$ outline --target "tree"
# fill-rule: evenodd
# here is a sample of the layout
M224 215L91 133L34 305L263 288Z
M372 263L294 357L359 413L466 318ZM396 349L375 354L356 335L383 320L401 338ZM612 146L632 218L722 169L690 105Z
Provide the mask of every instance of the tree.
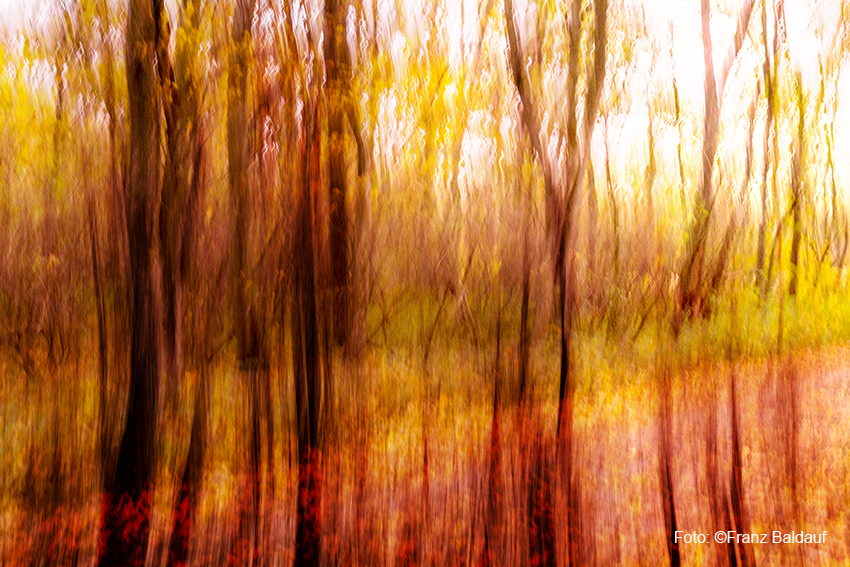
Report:
M733 40L717 74L715 72L711 31L711 11L710 0L701 0L701 24L705 74L704 85L704 103L703 142L701 158L701 174L692 224L689 231L687 248L679 290L674 326L677 334L684 314L697 317L707 311L707 299L716 289L714 283L719 279L713 276L716 267L724 265L724 257L728 252L728 244L722 248L716 259L706 257L707 240L715 207L715 191L713 183L714 167L718 148L721 104L726 81L745 39L755 0L746 0L738 15L736 31Z
M791 271L789 286L789 295L794 298L798 291L800 247L802 238L802 218L805 180L803 168L804 164L805 138L805 106L801 73L797 69L794 79L795 98L798 115L798 122L791 176L791 210L792 238L790 255Z
M167 149L160 220L160 241L163 247L164 337L166 373L175 390L184 378L183 330L184 296L188 281L197 267L194 253L199 214L205 189L204 169L206 156L202 111L203 99L200 69L194 58L201 41L199 30L203 5L188 0L184 3L175 49L175 64L173 69L168 68L169 53L159 53L160 75L164 97ZM172 536L168 557L169 565L182 565L186 563L199 501L203 462L206 451L206 425L209 402L209 377L206 371L206 361L201 359L198 383L196 387L188 454L178 493L172 524ZM206 332L194 338L195 350L201 353L195 360L206 358ZM175 406L180 401L172 390L171 398Z
M297 423L298 476L295 554L294 565L298 567L313 567L319 565L321 542L322 455L320 442L321 402L327 367L322 364L323 342L320 338L321 317L318 304L317 261L320 257L316 229L318 221L316 208L321 184L320 168L321 128L318 106L309 89L304 97L305 109L301 126L302 133L299 154L301 168L297 194L293 246L294 278L291 325Z
M347 348L351 327L351 301L349 267L349 224L347 211L348 175L345 141L346 102L350 95L347 88L351 80L350 64L345 41L345 4L339 0L326 0L324 5L325 29L323 53L326 73L325 100L327 107L330 222L330 255L333 298L333 336L336 343Z
M572 339L576 293L575 255L578 211L590 154L590 144L595 126L605 75L607 36L607 0L596 0L593 4L592 44L593 48L592 63L587 65L584 118L579 139L577 87L579 76L581 33L581 1L571 2L567 21L568 59L566 105L566 168L556 183L546 140L539 121L537 104L534 99L515 24L512 0L504 0L509 48L509 61L513 80L521 102L521 116L533 150L543 172L556 281L558 285L558 302L560 337L560 362L557 430L560 446L563 450L563 478L567 484L567 516L570 565L578 561L577 493L572 484L572 419L575 387L572 375Z
M238 0L234 7L228 68L227 135L228 174L232 212L234 219L232 238L231 284L233 303L233 322L236 339L237 361L241 379L245 381L247 396L247 414L249 418L248 477L247 498L240 527L241 533L240 544L248 546L248 561L253 562L256 556L259 531L263 525L260 519L266 478L262 461L264 421L270 418L263 403L263 394L269 392L269 356L265 333L264 311L259 304L259 295L262 291L256 267L253 238L257 221L251 211L250 178L251 144L249 140L249 88L248 77L252 67L253 42L251 29L256 9L256 0Z
M765 0L762 6L761 24L762 28L762 41L764 56L763 69L762 73L765 86L765 96L767 105L763 145L763 162L761 192L761 218L758 229L758 234L755 283L763 297L766 293L769 277L765 275L765 266L766 238L768 211L768 175L771 163L771 149L773 162L772 193L775 201L777 193L776 185L778 158L777 136L775 122L777 96L778 50L779 34L775 30L772 44L770 48L768 43L767 10L768 4ZM778 15L773 22L778 23ZM775 24L774 29L779 27Z
M162 157L159 136L159 118L162 106L155 65L164 13L162 4L151 0L131 0L128 13L126 63L129 96L130 146L127 197L127 207L131 304L129 325L131 330L129 408L114 475L106 480L102 522L100 567L142 565L150 529L150 486L154 472L157 416L162 358L160 349L162 316L160 309L160 289L155 277L157 260L153 251L158 202L160 198L160 165Z

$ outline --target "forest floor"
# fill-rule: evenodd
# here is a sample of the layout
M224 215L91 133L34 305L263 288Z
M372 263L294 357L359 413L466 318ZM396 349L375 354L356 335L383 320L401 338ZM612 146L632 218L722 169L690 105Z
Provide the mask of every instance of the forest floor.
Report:
M680 530L714 537L706 469L712 408L716 408L718 471L728 490L731 467L729 386L733 370L738 375L744 501L750 520L750 533L767 534L766 542L752 545L757 564L847 565L850 558L850 346L796 352L786 358L705 365L673 377L672 476ZM372 400L343 419L333 448L325 451L323 512L325 564L395 565L408 543L416 549L422 565L475 565L482 553L488 492L492 401L478 383L478 394L438 390L429 408L417 401L417 392L401 393L391 401ZM582 554L590 565L662 565L667 562L658 472L659 394L636 376L615 387L586 388L578 394L575 418L575 481L580 497ZM49 478L51 447L49 403L31 404L26 422L13 407L15 396L1 396L4 452L0 506L0 565L40 564L39 556L59 565L92 565L96 551L100 501L94 454L93 411L82 411L74 433L60 433L61 479ZM498 485L501 495L497 537L490 535L495 564L527 565L527 452L535 427L550 437L557 407L543 384L535 413L524 418L516 406L505 406L500 413L502 454ZM213 442L221 445L209 455L192 564L215 565L239 559L234 546L238 531L238 493L244 482L227 424L212 424ZM290 439L277 439L274 499L269 501L261 545L270 565L291 565L295 520L295 472ZM175 475L163 474L154 501L149 564L159 566L166 556ZM404 387L411 371L402 358L385 359L375 367L376 390ZM563 491L556 480L553 492L558 564L566 562ZM681 543L683 565L710 565L718 548L708 543ZM773 531L826 534L823 544L773 544ZM61 504L31 511L26 491L42 502L51 489ZM790 404L778 386L780 377L794 376L795 404ZM4 384L6 395L15 387Z

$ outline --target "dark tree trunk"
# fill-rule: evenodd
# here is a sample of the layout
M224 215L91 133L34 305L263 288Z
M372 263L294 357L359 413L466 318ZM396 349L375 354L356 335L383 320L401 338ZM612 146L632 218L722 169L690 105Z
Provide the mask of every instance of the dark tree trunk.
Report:
M522 279L519 342L519 366L518 370L519 380L519 391L518 396L520 405L525 403L529 380L529 371L531 344L531 337L529 316L530 300L530 279L531 265L528 230L524 234L523 257L523 272Z
M297 422L298 479L295 554L294 563L296 567L318 567L321 553L321 528L322 460L319 440L320 404L322 385L322 360L317 297L317 273L316 202L321 182L320 169L321 125L314 101L306 100L305 106L301 155L302 167L299 192L296 205L293 249L294 271L294 290L292 316L292 340Z
M671 467L672 445L672 382L669 369L662 360L660 383L662 400L661 415L661 425L659 433L659 470L666 539L668 556L671 567L680 567L681 559L678 542L676 538L677 525L676 510Z
M732 516L734 523L732 529L739 533L750 533L750 523L744 497L742 472L743 466L742 461L740 420L737 397L737 372L733 369L731 377L731 408L732 418L731 422L732 432L732 462L731 497ZM737 544L742 567L754 567L755 563L752 545L745 543Z
M327 84L325 95L328 117L329 200L330 204L330 253L333 300L333 336L335 344L347 346L351 328L351 318L349 270L349 229L346 205L347 197L347 166L344 129L345 115L346 82L350 76L345 40L345 6L338 0L325 0L325 38L324 53Z
M562 484L566 499L567 519L567 544L569 565L576 565L579 560L579 541L580 535L578 497L578 486L573 477L573 416L575 400L575 385L571 367L572 349L573 313L575 282L574 256L570 255L568 263L562 268L560 289L561 331L560 383L557 428L559 462L562 467Z
M126 567L143 564L150 528L150 483L154 477L156 425L161 360L160 345L161 321L159 283L154 277L155 264L153 232L160 195L159 178L160 160L159 127L160 95L155 74L154 63L162 5L155 1L132 0L129 6L127 50L127 69L131 147L129 162L127 208L131 287L130 329L131 333L129 410L114 475L106 480L102 522L100 566Z
M249 71L251 42L251 24L255 8L254 0L240 0L235 4L232 27L232 43L229 65L227 132L228 156L228 173L233 211L235 219L232 264L234 310L233 314L237 347L237 358L243 370L259 352L257 321L257 315L250 299L246 284L250 278L249 254L251 221L250 217L249 186L250 145L248 138L248 89L247 75Z
M180 270L183 242L181 237L183 233L183 224L189 220L185 213L187 204L189 160L188 122L183 105L183 92L178 88L166 39L157 44L157 69L163 100L163 112L165 123L166 150L158 228L162 262L163 344L163 371L166 376L164 394L170 410L176 410L178 386L182 370L182 308L183 280Z
M100 424L101 430L99 442L99 457L104 465L108 460L107 454L109 450L105 414L108 378L108 331L106 323L106 316L104 296L102 286L102 273L100 267L100 250L98 242L98 226L95 207L94 198L90 196L88 210L91 261L94 287L96 315L98 334L98 367L100 403Z
M529 539L530 564L543 567L556 567L555 531L552 501L552 480L553 476L550 472L550 444L537 432L538 437L533 442L535 447L530 450L532 461L530 465L528 480L529 484L528 497L528 522L527 531Z

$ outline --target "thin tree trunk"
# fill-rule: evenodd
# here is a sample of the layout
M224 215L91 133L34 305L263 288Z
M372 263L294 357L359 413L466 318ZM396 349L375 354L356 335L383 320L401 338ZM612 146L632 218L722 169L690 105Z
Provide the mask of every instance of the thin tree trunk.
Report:
M792 239L790 255L791 271L789 286L789 293L790 297L796 297L798 289L800 248L802 236L802 227L803 187L804 181L803 177L805 121L805 112L801 72L797 70L795 80L796 102L799 117L798 122L796 148L791 176L791 187L792 191L791 200L792 232Z
M677 159L680 189L680 196L683 212L687 213L687 200L685 188L686 184L682 154L682 131L681 110L679 92L675 69L675 60L673 52L674 45L673 23L671 19L669 26L670 40L670 58L674 65L672 76L672 86L674 98L675 119L678 133L677 142Z
M184 220L184 204L180 201L185 197L186 185L182 172L186 170L185 129L181 99L183 95L177 88L167 42L160 42L157 51L158 74L163 95L166 144L165 169L163 177L159 223L159 236L161 248L162 268L163 332L163 370L167 377L165 381L167 407L172 411L176 410L178 385L182 368L182 283L179 271L180 246L182 242L179 238Z
M577 298L575 245L577 238L578 205L580 201L590 154L589 148L595 126L606 73L607 21L607 0L595 0L593 7L593 65L588 67L586 83L587 89L582 137L581 153L577 161L577 167L570 182L566 202L566 221L562 229L561 241L565 247L561 262L561 361L558 417L557 428L560 447L564 452L562 460L564 474L562 480L567 493L567 512L569 564L574 565L581 561L580 537L579 498L578 483L572 478L573 460L573 412L575 400L575 387L572 366L572 339L574 314Z
M575 252L578 206L581 202L587 164L589 160L589 146L596 120L605 74L607 35L607 0L596 0L593 7L593 64L587 66L587 89L581 146L578 139L576 88L579 70L579 49L581 34L581 7L578 1L572 3L567 24L570 39L568 83L567 88L567 177L565 187L556 187L553 182L551 165L545 147L515 25L512 0L505 0L505 9L511 71L521 103L521 117L530 137L532 148L543 170L545 192L548 203L548 227L552 238L555 276L558 287L561 356L560 360L558 412L556 430L559 441L558 445L563 483L567 493L567 528L570 565L578 560L578 532L577 487L572 484L572 416L574 400L574 386L571 376L571 345L576 294ZM534 469L541 475L549 474L542 452ZM529 505L543 505L542 501L530 497ZM543 510L531 510L531 517Z
M255 8L254 0L239 0L234 9L231 55L229 69L227 129L228 157L228 174L235 219L233 261L232 269L235 310L233 315L237 342L237 357L242 365L248 362L257 349L256 338L256 315L249 299L245 284L249 277L246 271L249 267L248 254L250 221L249 212L249 153L247 103L247 75L250 62L251 24Z
M764 53L763 72L765 87L765 94L767 105L763 146L763 163L761 193L761 219L759 224L756 265L756 285L762 297L766 294L768 281L765 276L765 265L766 237L768 210L767 206L768 200L768 174L771 162L770 160L771 136L775 136L775 132L772 127L775 113L775 78L776 68L771 69L771 53L768 46L767 31L767 0L762 3L762 15L761 19L763 51Z
M680 567L681 559L677 536L678 525L676 514L676 507L671 467L672 447L672 381L669 369L666 362L662 362L660 383L662 403L661 408L661 425L659 435L659 470L666 539L668 556L671 567Z
M739 533L750 533L750 523L744 496L742 471L743 467L741 445L740 416L738 407L737 380L738 376L737 371L733 368L731 376L730 389L731 393L732 431L732 466L731 491L731 504L734 523L732 529ZM747 543L737 543L740 558L742 567L754 567L755 561L752 546Z
M588 240L585 280L593 309L595 318L601 304L601 290L599 285L598 254L597 236L599 231L599 199L594 172L591 166L588 171L588 192L587 197L588 211L587 236Z
M106 434L106 422L105 409L107 405L108 361L108 331L106 323L105 303L102 286L102 278L100 266L100 254L98 242L98 227L95 208L94 197L90 195L88 214L92 271L94 286L96 315L98 332L98 366L100 405L100 428L99 451L102 464L108 461L107 454L109 450L109 440Z
M701 0L701 14L703 49L705 73L704 82L704 132L702 153L702 171L694 219L688 240L689 251L680 286L679 306L680 310L692 316L699 316L703 307L702 287L706 241L710 217L714 204L712 180L714 160L716 155L719 130L719 110L713 56L713 50L710 26L711 13L710 0Z

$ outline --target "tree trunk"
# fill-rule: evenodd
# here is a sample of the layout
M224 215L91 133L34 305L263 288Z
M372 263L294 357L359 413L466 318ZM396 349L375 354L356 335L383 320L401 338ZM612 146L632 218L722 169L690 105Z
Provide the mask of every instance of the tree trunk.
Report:
M227 132L228 156L228 176L235 221L232 263L233 287L235 310L233 314L237 344L237 357L242 368L255 355L259 345L256 344L256 314L249 300L246 284L250 281L248 254L250 245L249 188L249 155L247 99L247 75L250 63L251 39L251 24L255 8L254 0L239 0L234 8L231 51L229 64Z
M572 3L568 23L570 40L567 97L567 133L566 180L563 185L555 186L552 174L552 167L542 134L514 19L512 0L504 0L509 48L509 61L514 82L521 101L521 118L530 138L533 150L543 170L549 224L554 262L554 274L558 289L561 357L560 362L558 411L556 428L562 478L567 495L567 534L570 565L578 561L579 522L577 505L578 487L572 483L572 449L574 389L572 374L571 346L576 295L575 253L578 215L590 153L589 147L596 121L605 75L607 36L607 0L596 0L593 4L593 65L587 65L587 87L581 145L578 138L576 87L580 67L581 5L578 1ZM546 476L545 460L541 456L538 460L538 472ZM529 505L540 505L541 501L530 497Z
M804 155L805 113L803 89L800 71L798 70L795 77L796 104L798 111L798 121L796 147L792 169L791 180L791 190L792 240L790 253L791 271L789 286L789 295L794 298L797 294L799 283L799 259L802 234L802 219L804 175L803 171Z
M719 75L715 74L711 28L711 13L710 0L701 0L701 18L704 64L704 124L702 156L702 171L697 201L688 239L688 248L679 288L678 311L674 320L675 333L681 324L683 316L697 317L705 313L710 287L705 284L711 278L704 275L712 272L706 250L709 229L714 208L713 169L718 147L720 118L720 102L728 75L745 39L754 0L747 0L741 8L738 16L736 33L721 66Z
M608 199L611 210L613 248L613 280L615 285L619 283L620 265L620 219L618 203L614 188L610 164L609 141L608 139L609 133L607 113L604 117L605 133L604 137L605 159L605 167L606 183Z
M253 252L255 229L252 220L249 176L250 168L250 149L248 115L249 95L247 78L252 64L252 43L251 28L256 6L255 0L240 0L235 3L231 32L232 43L228 69L228 112L227 119L228 177L234 218L231 275L234 332L236 337L237 363L246 392L246 415L248 419L248 473L240 529L239 543L249 556L245 559L251 564L255 561L262 524L261 517L264 483L262 462L263 446L262 439L263 423L266 418L262 396L269 389L264 387L269 379L269 363L261 311L257 305L258 275L254 267Z
M346 82L351 80L346 52L344 5L338 0L326 0L324 8L325 22L325 34L324 53L326 77L325 101L327 105L328 121L329 198L330 206L330 253L333 300L333 338L336 345L347 346L351 328L351 316L349 280L349 230L347 208L347 166L345 142L345 101L348 96Z
M188 118L183 107L184 92L178 89L167 40L157 44L157 68L163 100L163 112L165 123L166 151L161 194L161 203L159 219L159 235L162 263L163 339L163 371L166 376L164 393L168 410L176 411L178 386L182 370L182 309L183 279L180 272L183 225L187 220L185 210L189 183L188 179L189 163Z
M678 529L671 466L672 442L672 383L669 369L665 366L662 367L661 386L662 406L659 449L660 449L659 464L659 470L666 539L668 556L671 567L680 567L681 559L676 533Z
M774 40L773 56L768 46L767 33L767 0L763 3L761 23L764 56L763 69L763 74L765 86L765 95L767 104L763 145L763 160L761 195L761 219L759 224L756 265L756 285L762 297L766 294L768 282L765 273L766 235L768 211L768 173L770 169L770 163L771 136L776 136L773 126L776 100L775 89L776 60L775 55L776 38ZM772 56L775 65L771 69L771 60Z
M740 419L737 397L737 372L733 367L730 387L731 391L732 437L732 466L731 491L731 505L734 524L731 528L738 533L750 533L750 522L744 499L742 471L743 467L742 461ZM745 543L737 544L742 567L754 567L755 563L752 545Z
M320 183L321 124L315 102L306 99L305 106L301 154L302 170L296 206L293 249L294 271L294 290L292 314L292 340L297 422L298 479L295 554L294 563L295 567L315 567L319 565L321 546L321 519L322 463L319 439L320 412L323 378L317 295L317 271L316 204Z
M527 531L529 542L530 564L543 567L553 567L557 564L556 555L552 484L553 475L550 473L551 443L545 439L540 432L533 432L534 439L530 440L532 446L523 450L528 452L531 460L528 464L528 520ZM570 551L571 558L569 564L573 566L572 551Z
M113 477L107 478L102 525L100 566L124 567L143 564L150 528L150 484L153 478L155 459L156 424L161 364L160 342L161 320L159 283L154 276L155 264L153 229L156 223L157 207L160 197L159 177L160 161L159 126L160 96L154 66L162 4L146 0L130 0L126 48L131 146L129 164L127 209L131 284L131 305L130 398L126 425Z
M200 487L203 476L203 465L206 452L206 428L209 403L209 376L205 367L200 372L197 394L196 393L188 455L172 517L172 536L169 548L167 566L172 567L186 566L188 560L191 541L195 530L195 525L200 498Z
M100 266L100 256L98 240L98 227L94 197L90 195L88 205L88 216L93 283L94 283L95 306L98 334L98 368L100 404L100 434L98 450L102 465L108 461L109 442L110 438L106 435L107 427L105 411L107 403L108 367L108 334L104 296L102 285L102 274Z
M197 46L188 44L196 33L200 19L197 10L186 10L190 17L180 24L185 35L179 36L175 57L175 69L170 71L168 53L159 54L165 105L166 131L168 152L164 180L160 232L163 254L164 320L166 364L168 379L172 384L170 395L173 411L177 412L178 389L183 377L183 290L194 267L194 240L196 236L198 216L204 185L205 154L201 112L201 97L200 80L190 59ZM195 396L188 455L172 517L172 537L168 554L168 566L186 565L199 503L203 461L206 450L206 425L209 400L206 352L207 335L203 333L193 341L195 353L200 352L199 384Z
M681 115L681 109L678 85L675 69L675 59L673 51L674 44L673 25L672 19L669 24L670 40L670 47L669 54L674 66L672 78L672 87L674 99L675 120L678 135L677 140L677 160L680 188L680 197L683 211L686 215L687 209L687 201L685 188L686 184L682 154L682 141L683 137ZM607 155L607 140L606 142L606 157Z
M713 50L710 26L711 15L710 0L701 0L701 15L704 64L704 124L702 156L702 169L697 202L688 240L688 253L680 284L679 303L680 314L696 317L700 315L704 307L703 285L706 257L706 242L710 218L714 205L714 195L712 181L714 161L716 155L719 131L719 109L713 57ZM680 324L681 320L677 318L676 325Z

